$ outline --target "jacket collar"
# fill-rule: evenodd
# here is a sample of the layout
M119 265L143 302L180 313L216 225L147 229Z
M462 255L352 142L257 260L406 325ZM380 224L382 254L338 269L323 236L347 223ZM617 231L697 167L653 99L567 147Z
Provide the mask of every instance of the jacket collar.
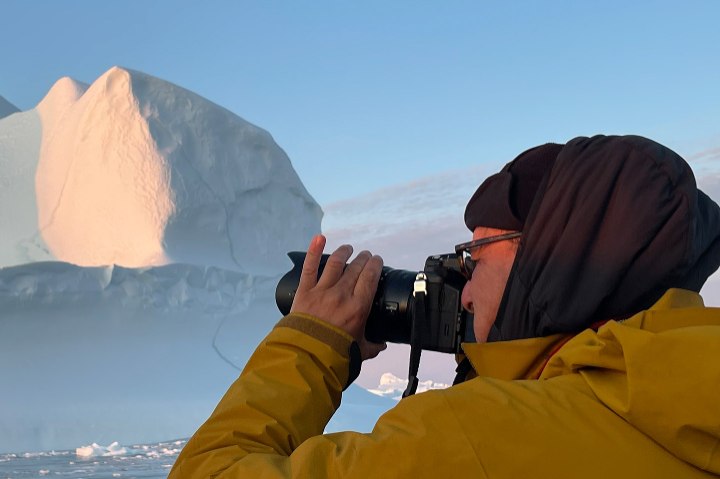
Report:
M567 341L572 337L571 335L557 334L553 336L487 343L464 343L462 347L465 354L472 365L477 376L490 377L503 380L530 379L536 379L551 356Z
M489 343L463 343L462 348L477 375L504 380L537 379L542 373L550 358L567 344L572 343L575 335L565 334L556 334L551 336ZM670 289L648 310L637 314L621 322L628 326L655 332L670 328L677 327L682 324L669 324L667 318L652 314L645 314L649 311L662 311L680 308L704 307L703 301L698 293L680 289ZM686 325L692 318L681 320Z

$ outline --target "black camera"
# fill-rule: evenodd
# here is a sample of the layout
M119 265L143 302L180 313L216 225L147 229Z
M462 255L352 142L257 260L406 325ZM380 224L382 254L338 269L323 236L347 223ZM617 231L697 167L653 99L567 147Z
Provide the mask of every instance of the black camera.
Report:
M428 257L422 272L415 272L384 267L366 326L365 337L372 342L391 342L417 345L423 349L448 353L459 353L461 342L475 342L472 315L463 309L461 302L461 292L467 280L461 272L457 254L443 254ZM287 253L294 265L292 270L285 274L279 282L276 291L276 302L281 313L285 315L289 313L298 286L305 255L304 251ZM325 253L321 260L318 276L322 273L329 256ZM413 294L419 287L422 291L422 295Z

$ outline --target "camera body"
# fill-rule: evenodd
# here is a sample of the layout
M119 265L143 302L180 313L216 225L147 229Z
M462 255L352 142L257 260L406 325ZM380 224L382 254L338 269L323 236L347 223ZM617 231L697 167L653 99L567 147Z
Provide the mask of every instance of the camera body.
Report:
M427 258L423 272L426 278L426 293L424 301L424 320L419 322L413 320L416 313L413 290L418 272L383 267L382 272L366 326L365 336L370 341L379 343L386 342L410 344L412 335L413 323L419 328L419 339L422 349L450 353L460 353L462 342L474 342L472 315L463 309L461 302L462 289L467 281L461 272L457 256L453 253L431 256ZM305 256L305 252L288 252L294 268L282 277L276 289L276 302L281 313L288 314L290 310L298 285ZM330 255L322 255L318 274L319 278Z

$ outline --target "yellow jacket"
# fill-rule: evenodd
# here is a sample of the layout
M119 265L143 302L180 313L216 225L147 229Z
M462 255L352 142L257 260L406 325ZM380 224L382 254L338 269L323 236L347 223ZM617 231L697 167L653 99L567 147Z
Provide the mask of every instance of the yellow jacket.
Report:
M624 321L607 323L596 332L589 329L571 338L559 336L463 346L478 376L450 389L425 392L403 400L380 418L371 434L345 432L322 435L325 426L340 403L341 392L348 378L350 336L312 317L291 315L283 319L261 344L208 420L185 446L168 478L225 478L456 477L501 478L702 478L720 475L720 309L705 308L698 294L676 289L668 291L655 306Z

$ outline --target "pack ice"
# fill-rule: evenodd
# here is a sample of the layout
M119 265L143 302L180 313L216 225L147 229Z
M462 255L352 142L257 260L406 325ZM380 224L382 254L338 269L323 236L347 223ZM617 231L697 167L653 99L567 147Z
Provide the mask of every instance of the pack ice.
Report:
M258 343L279 318L272 296L277 279L290 265L285 252L305 248L311 236L320 230L321 209L305 189L284 152L265 131L188 90L140 72L114 67L88 86L69 78L60 79L34 109L22 112L0 97L0 453L73 448L89 444L140 443L187 437L206 418ZM329 428L369 429L378 415L393 402L352 387Z

